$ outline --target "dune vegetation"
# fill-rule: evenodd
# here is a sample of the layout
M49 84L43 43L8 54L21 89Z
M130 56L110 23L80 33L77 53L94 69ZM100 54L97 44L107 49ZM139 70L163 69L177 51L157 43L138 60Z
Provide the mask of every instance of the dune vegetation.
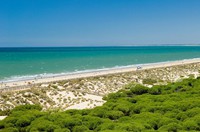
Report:
M115 93L111 93L103 98L107 101L103 106L99 106L92 109L75 110L59 111L54 110L52 111L42 111L42 107L38 105L26 105L18 106L11 110L8 117L0 122L0 128L2 132L22 132L29 131L33 132L37 131L60 132L87 132L91 131L114 132L121 132L132 131L132 132L149 131L200 131L200 76L196 79L186 79L182 81L165 85L156 85L151 88L146 87L141 85L130 84L125 87L126 88Z
M185 78L194 77L200 76L200 63L194 63L190 64L187 64L165 67L156 68L139 70L130 72L111 74L100 76L67 80L58 81L54 82L38 84L37 85L20 87L14 88L7 88L5 92L0 90L0 116L8 115L4 112L8 112L17 106L21 105L30 104L38 104L42 106L42 110L57 109L65 110L72 109L76 109L93 108L97 106L101 106L105 102L102 98L110 93L114 93L124 88L127 84L132 83L140 84L148 87L152 87L154 85L163 85L181 80Z

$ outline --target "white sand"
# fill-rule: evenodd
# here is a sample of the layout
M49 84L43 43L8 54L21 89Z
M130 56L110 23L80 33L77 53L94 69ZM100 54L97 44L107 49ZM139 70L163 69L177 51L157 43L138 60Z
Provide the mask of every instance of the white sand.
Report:
M96 71L89 72L83 73L72 74L68 75L52 77L37 79L38 80L33 80L19 81L13 82L1 83L0 85L0 89L2 88L6 88L20 86L26 86L30 85L29 82L32 84L37 84L41 83L41 84L58 81L65 80L81 78L87 77L91 77L105 75L119 73L121 73L135 71L137 70L137 67L135 66L132 67L118 68L106 70ZM141 65L142 67L143 68L139 70L141 70L155 68L165 67L172 66L187 64L200 62L200 58L196 58L198 59L191 59L178 61L166 62L160 63L156 63L145 65Z
M0 116L0 120L2 120L6 118L8 116Z

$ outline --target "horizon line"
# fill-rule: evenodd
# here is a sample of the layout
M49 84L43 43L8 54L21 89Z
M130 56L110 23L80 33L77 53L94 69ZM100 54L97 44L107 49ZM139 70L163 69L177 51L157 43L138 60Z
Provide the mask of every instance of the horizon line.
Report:
M43 47L45 48L50 47L54 48L53 47L57 48L55 47L128 47L143 46L200 46L200 44L136 44L134 45L94 45L96 46L92 45L76 45L78 46L73 45L63 46L64 45L52 46L0 46L0 48L35 48L39 47L37 48L43 48Z

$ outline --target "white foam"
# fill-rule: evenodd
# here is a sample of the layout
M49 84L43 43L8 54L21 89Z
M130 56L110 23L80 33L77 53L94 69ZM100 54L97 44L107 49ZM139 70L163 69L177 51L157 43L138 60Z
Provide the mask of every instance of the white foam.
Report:
M93 72L104 71L118 69L129 68L134 67L136 68L138 66L144 66L155 65L164 64L177 61L182 61L195 60L199 60L200 58L195 58L191 59L176 60L172 61L158 62L152 63L136 64L132 65L120 66L117 65L113 67L109 68L92 69L78 71L77 69L74 71L70 72L54 73L46 73L34 75L28 75L18 76L14 76L7 78L2 79L4 80L0 80L0 82L6 83L9 82L26 81L35 79L35 80L43 78L55 77L59 77L62 76L78 74L83 73L88 73Z

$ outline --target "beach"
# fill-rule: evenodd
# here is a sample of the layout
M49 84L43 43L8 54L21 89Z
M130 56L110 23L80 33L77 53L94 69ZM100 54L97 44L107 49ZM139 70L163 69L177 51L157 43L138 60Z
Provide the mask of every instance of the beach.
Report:
M39 78L35 79L19 81L11 82L2 82L0 85L0 89L9 88L23 86L27 86L36 84L40 84L54 82L58 81L74 79L92 77L106 75L112 74L129 72L139 70L144 70L148 69L166 67L179 65L195 63L200 62L200 58L194 58L196 59L191 59L174 61L157 63L147 64L142 64L138 65L139 67L140 65L141 69L137 69L137 65L134 66L123 67L107 69L103 70L105 69L95 71L79 73L69 74L59 76L55 76L43 78Z
M186 78L197 78L200 74L200 59L190 59L188 60L183 60L177 61L137 65L117 68L101 70L83 73L73 74L39 79L5 83L3 88L1 89L0 104L0 110L5 110L12 109L18 105L31 104L40 104L43 108L43 110L56 109L64 110L71 109L83 109L88 108L88 109L103 105L106 101L102 98L110 93L113 93L123 89L126 89L126 85L130 84L135 85L139 84L146 86L150 88L154 85L165 85L171 82L181 81ZM136 68L139 67L139 69Z

